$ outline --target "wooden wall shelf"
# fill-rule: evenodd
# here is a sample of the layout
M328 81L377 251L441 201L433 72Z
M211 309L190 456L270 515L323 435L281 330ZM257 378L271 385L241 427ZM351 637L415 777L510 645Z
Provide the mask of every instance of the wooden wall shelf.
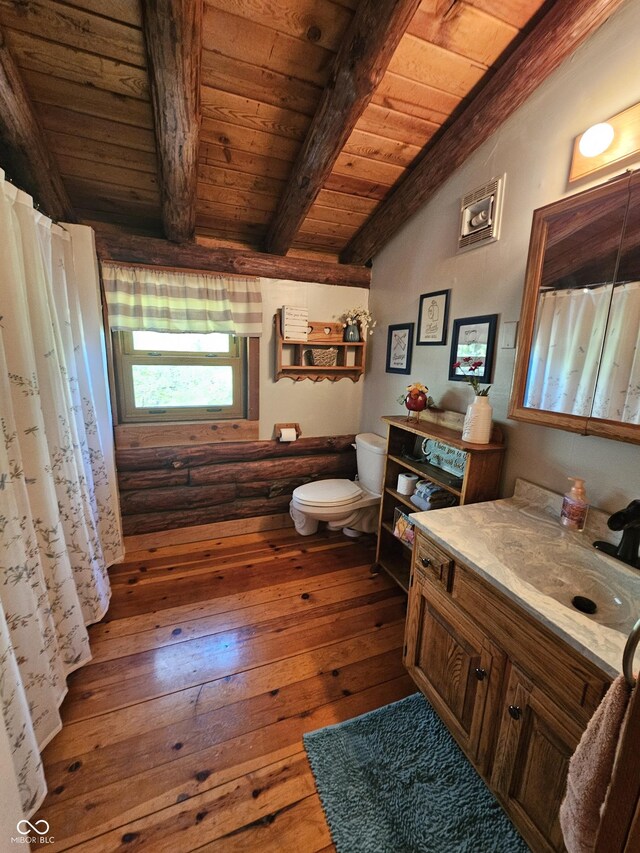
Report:
M356 383L365 370L366 341L350 342L343 340L343 328L341 323L318 321L308 321L313 330L306 341L298 340L285 340L282 333L281 314L279 310L274 317L275 327L276 365L275 381L288 377L295 381L310 379L317 382L327 379L333 382L347 377ZM324 366L310 364L305 361L305 352L312 349L327 350L335 347L337 351L336 365ZM325 333L325 328L331 331Z
M399 473L405 472L416 473L420 478L430 480L454 496L459 504L495 499L498 495L499 477L505 448L500 428L494 425L490 443L482 445L463 441L461 436L464 415L440 410L428 410L422 413L421 420L399 416L386 416L381 419L388 424L388 436L385 478L380 510L376 566L384 569L404 590L408 590L411 560L411 548L394 536L394 510L399 507L408 514L420 511L406 495L401 495L396 488ZM466 454L464 475L459 477L414 456L414 449L425 439L435 439Z

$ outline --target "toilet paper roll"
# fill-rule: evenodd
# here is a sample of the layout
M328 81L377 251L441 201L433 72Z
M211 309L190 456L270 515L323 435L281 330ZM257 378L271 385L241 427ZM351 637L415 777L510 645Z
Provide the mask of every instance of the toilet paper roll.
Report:
M400 494L407 495L412 495L415 490L418 478L416 474L409 474L403 473L398 476L397 489Z
M296 441L297 437L296 428L282 428L280 435L280 441L285 442L292 442Z

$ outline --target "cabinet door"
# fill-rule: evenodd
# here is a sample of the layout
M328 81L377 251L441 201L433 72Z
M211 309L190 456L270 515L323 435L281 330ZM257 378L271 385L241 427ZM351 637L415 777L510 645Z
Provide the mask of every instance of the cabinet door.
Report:
M583 729L564 711L513 667L509 680L501 722L491 785L501 798L528 842L537 851L564 851L564 847L558 814L565 791L569 759L574 752Z
M496 704L501 685L505 658L476 625L461 612L445 593L436 588L435 581L424 580L415 570L409 596L409 605L405 638L405 665L416 684L428 699L469 757L480 769L486 769L486 764L493 742L493 716L489 709Z

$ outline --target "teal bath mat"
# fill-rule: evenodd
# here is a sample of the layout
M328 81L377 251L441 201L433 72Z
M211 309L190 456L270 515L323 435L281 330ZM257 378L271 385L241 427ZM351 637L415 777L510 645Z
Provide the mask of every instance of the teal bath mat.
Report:
M465 757L439 718L421 694L414 695L349 721L304 735L304 743L334 842L339 853L526 853L529 849L473 767Z

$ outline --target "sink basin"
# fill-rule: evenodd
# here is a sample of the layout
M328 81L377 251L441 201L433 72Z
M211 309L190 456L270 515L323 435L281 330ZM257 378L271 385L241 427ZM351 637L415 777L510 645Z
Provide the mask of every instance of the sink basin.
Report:
M541 593L560 603L575 613L580 613L593 621L627 634L638 619L640 600L640 572L592 548L588 541L582 541L579 534L562 531L560 539L557 521L546 509L529 508L519 510L535 528L539 554L529 552L523 559L515 563L511 560L511 568L521 579ZM522 544L507 533L503 540L495 541L496 551L512 552L519 545L522 552ZM588 613L571 603L576 596L588 599L595 604L595 612ZM542 555L554 554L552 561Z
M591 509L584 532L566 530L559 521L562 496L518 479L514 497L415 514L416 525L464 565L475 571L574 648L611 676L619 674L626 641L640 614L640 571L592 547L593 540L616 540L607 527L607 514L595 508ZM577 603L580 609L572 603L577 596L588 600ZM640 650L635 666L640 668Z
M539 583L533 583L540 591L569 608L581 612L598 623L626 633L631 630L637 618L637 603L640 599L640 586L634 595L630 592L627 584L614 583L606 586L600 578L590 571L579 570L559 579L541 578ZM580 606L580 602L574 603L576 597L585 598L594 603L596 610L592 613L585 612Z

